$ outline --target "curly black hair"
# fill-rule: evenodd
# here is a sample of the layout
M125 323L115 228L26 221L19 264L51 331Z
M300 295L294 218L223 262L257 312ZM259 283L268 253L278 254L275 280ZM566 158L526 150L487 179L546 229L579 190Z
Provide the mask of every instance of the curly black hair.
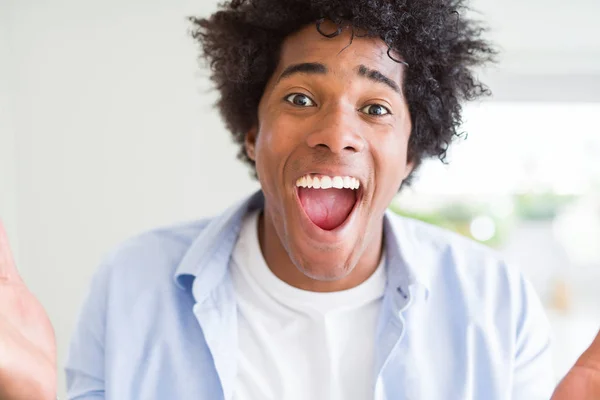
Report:
M426 157L437 157L445 163L447 150L454 137L460 137L462 102L490 94L490 90L476 78L474 68L494 60L497 53L492 44L483 38L486 29L480 22L466 17L469 9L463 0L232 0L221 4L221 9L208 18L189 17L192 23L191 36L200 43L202 60L208 61L211 68L211 79L220 93L217 105L227 127L240 147L238 158L247 162L255 169L244 148L245 135L253 127L258 125L258 106L267 83L277 66L282 42L289 35L312 23L318 28L319 21L328 20L340 25L347 25L372 37L379 37L409 65L402 83L412 122L412 130L408 147L408 159L415 164L414 172ZM410 183L411 176L403 184Z

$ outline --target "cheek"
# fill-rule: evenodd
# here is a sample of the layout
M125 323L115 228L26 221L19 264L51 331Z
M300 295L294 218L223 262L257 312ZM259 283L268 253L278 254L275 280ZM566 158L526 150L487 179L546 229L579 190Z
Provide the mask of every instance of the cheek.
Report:
M276 185L281 183L284 166L295 148L294 132L287 120L284 118L281 117L277 118L267 118L262 125L257 137L255 152L256 158L256 167L263 190L272 191L276 190Z
M298 127L288 118L281 116L270 118L264 122L257 138L256 151L257 164L263 161L269 162L269 167L274 167L276 163L284 161L294 149L297 143L297 136Z
M407 157L408 135L400 134L396 132L392 132L386 135L381 135L376 144L377 148L375 160L376 164L377 184L383 186L379 188L385 201L390 200L396 195L397 191L406 175L407 167Z
M391 170L396 171L397 175L402 175L407 165L407 149L408 141L403 137L395 135L395 137L387 142L382 148L382 159L384 159L385 168Z

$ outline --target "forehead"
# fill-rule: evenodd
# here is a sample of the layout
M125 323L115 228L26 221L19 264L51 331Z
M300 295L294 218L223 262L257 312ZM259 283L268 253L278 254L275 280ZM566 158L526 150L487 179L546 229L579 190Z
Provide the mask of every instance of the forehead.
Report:
M370 37L361 37L361 32L357 30L352 38L352 27L345 27L340 34L332 38L327 37L317 30L317 26L314 22L286 38L282 45L278 70L282 70L288 66L294 64L308 62L317 62L325 64L333 72L343 72L355 69L360 64L382 72L400 84L403 69L401 64L391 59L388 55L388 47L380 38ZM337 27L330 23L322 25L321 31L325 33L335 32Z

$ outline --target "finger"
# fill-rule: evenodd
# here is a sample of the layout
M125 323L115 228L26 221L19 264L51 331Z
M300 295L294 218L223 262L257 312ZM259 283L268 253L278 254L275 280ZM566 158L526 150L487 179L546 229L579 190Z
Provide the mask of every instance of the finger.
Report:
M16 280L20 280L19 274L18 274L10 248L8 240L8 237L1 220L0 221L0 281L5 280L12 281Z
M582 366L590 369L595 371L600 375L600 329L592 343L577 361L576 365Z

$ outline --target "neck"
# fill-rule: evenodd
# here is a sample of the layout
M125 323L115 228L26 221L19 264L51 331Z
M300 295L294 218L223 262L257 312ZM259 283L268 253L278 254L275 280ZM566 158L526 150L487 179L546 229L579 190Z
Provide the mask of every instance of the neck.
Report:
M330 292L346 290L357 286L369 278L376 270L380 262L383 249L383 219L381 219L380 227L375 233L354 267L346 276L335 280L320 280L314 279L304 274L296 267L282 243L272 223L265 216L264 212L260 213L258 227L258 236L263 256L270 270L280 279L290 285L303 290L318 292Z

